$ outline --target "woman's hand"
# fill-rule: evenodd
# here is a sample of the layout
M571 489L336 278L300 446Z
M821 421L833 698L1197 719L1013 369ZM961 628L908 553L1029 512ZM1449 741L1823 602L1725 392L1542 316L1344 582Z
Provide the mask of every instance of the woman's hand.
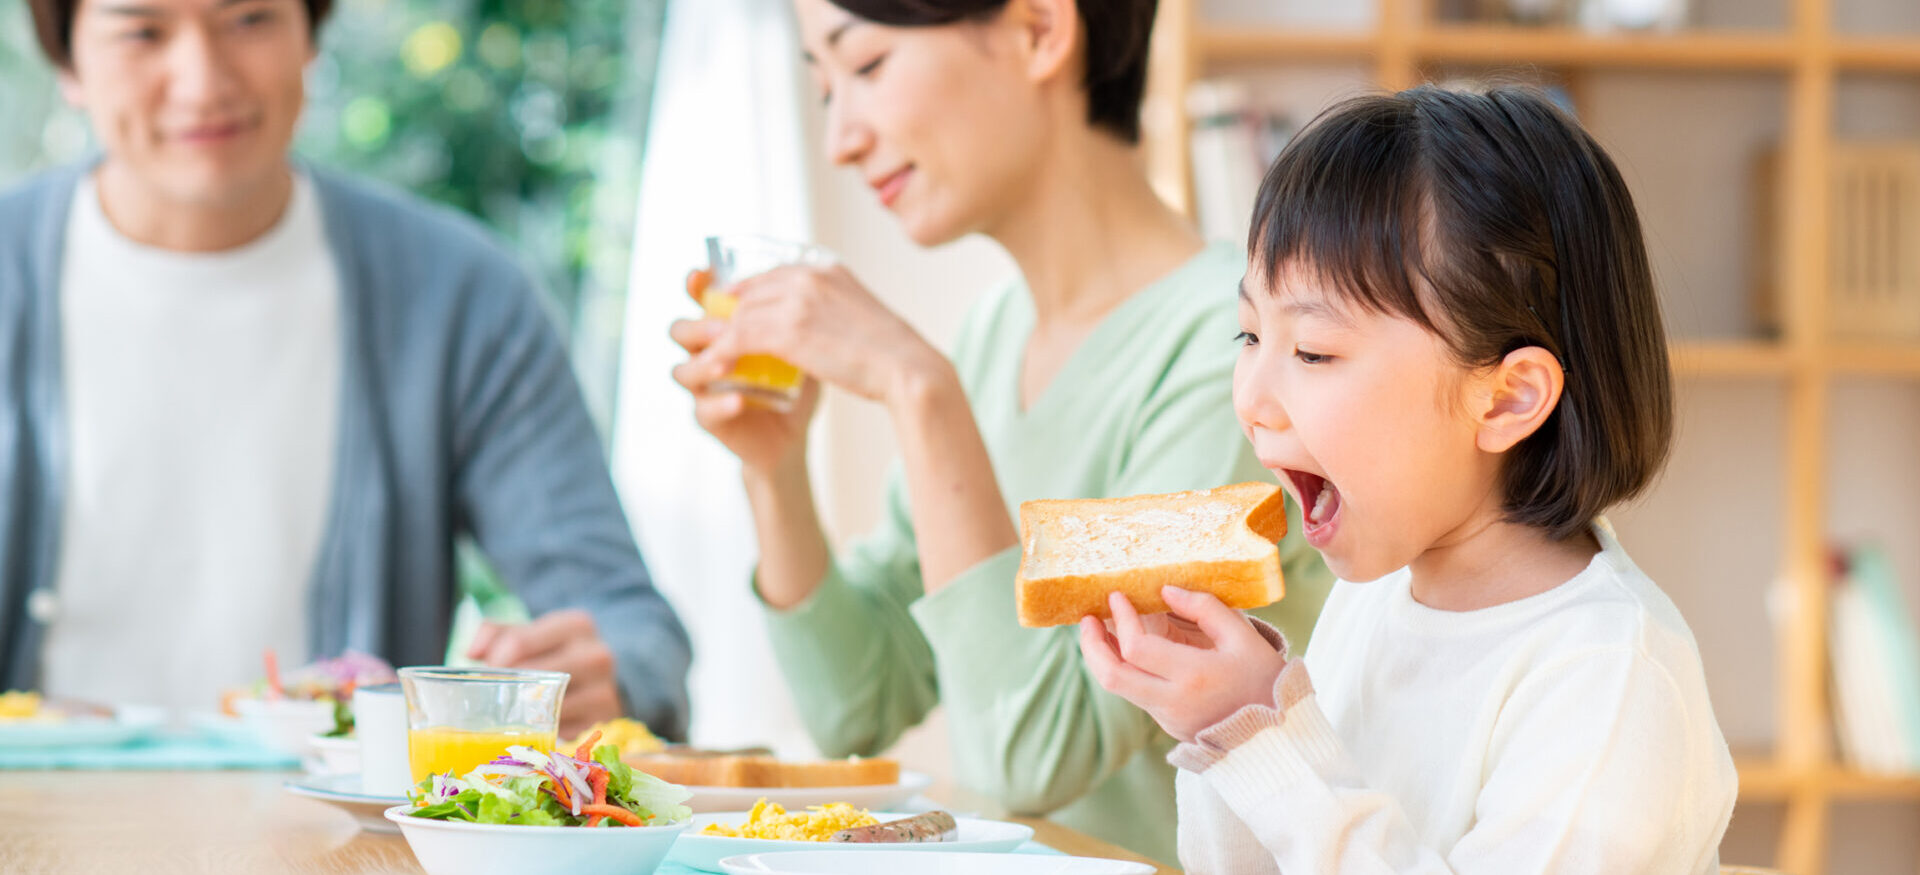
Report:
M814 378L864 398L894 407L915 387L942 373L946 359L898 316L883 306L845 267L786 266L743 281L733 289L738 301L734 314L706 348L693 358L697 367L716 366L749 354L770 354L790 362Z
M1287 661L1240 613L1223 605L1215 596L1167 586L1161 592L1172 613L1163 621L1144 620L1121 593L1111 593L1112 631L1092 616L1081 619L1080 646L1090 672L1103 687L1140 707L1171 735L1184 743L1249 704L1273 705L1273 686Z
M674 379L694 395L696 421L738 456L748 471L764 475L790 464L804 465L806 430L819 398L818 384L810 377L804 380L799 399L786 411L751 403L740 391L711 392L710 385L732 371L733 359L705 354L728 327L727 321L710 319L674 321L670 329L670 337L693 357L672 370ZM694 271L687 279L688 293L698 301L710 278L706 271Z

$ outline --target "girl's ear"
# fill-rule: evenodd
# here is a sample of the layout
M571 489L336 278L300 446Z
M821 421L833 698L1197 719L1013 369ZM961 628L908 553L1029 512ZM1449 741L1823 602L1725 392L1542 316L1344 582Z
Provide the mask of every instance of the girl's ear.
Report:
M1071 75L1075 68L1074 61L1081 48L1082 39L1079 15L1076 0L1013 0L1005 11L1010 21L1021 30L1023 47L1026 51L1026 73L1034 81L1042 81L1062 75Z
M1480 412L1476 442L1479 449L1489 453L1503 453L1534 433L1541 427L1556 408L1564 388L1564 373L1557 357L1539 346L1528 346L1510 353L1483 378L1485 404Z

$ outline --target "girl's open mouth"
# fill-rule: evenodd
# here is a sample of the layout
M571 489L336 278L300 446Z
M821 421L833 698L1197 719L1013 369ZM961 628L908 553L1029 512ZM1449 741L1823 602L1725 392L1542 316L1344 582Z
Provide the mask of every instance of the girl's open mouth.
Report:
M1285 472L1295 488L1295 493L1301 502L1305 527L1304 534L1310 545L1317 549L1322 549L1330 543L1334 535L1342 506L1340 492L1328 479L1315 474L1290 469Z

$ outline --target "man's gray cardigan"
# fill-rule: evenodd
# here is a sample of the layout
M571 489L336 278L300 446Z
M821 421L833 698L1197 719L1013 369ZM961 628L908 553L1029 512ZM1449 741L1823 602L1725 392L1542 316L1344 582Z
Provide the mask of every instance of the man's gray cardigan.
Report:
M358 648L403 665L441 662L456 594L454 538L468 532L534 615L572 606L589 611L614 654L620 685L633 714L667 737L685 736L690 640L668 604L653 587L612 486L604 455L561 343L524 271L473 222L442 208L310 168L341 285L342 381L332 503L307 598L312 657ZM62 379L60 291L65 233L76 184L90 164L51 170L0 196L0 688L35 688L46 626L58 610L57 572L68 449ZM168 362L154 361L152 379L168 380Z

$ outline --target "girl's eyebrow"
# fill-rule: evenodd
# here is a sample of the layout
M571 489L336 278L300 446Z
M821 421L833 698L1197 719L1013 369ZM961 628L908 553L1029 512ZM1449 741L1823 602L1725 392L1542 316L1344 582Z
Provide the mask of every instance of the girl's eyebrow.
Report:
M1314 301L1303 301L1297 298L1291 298L1281 305L1283 312L1298 316L1314 316L1330 321L1344 324L1348 321L1343 314L1322 302Z
M1309 316L1316 317L1342 327L1350 327L1354 324L1351 316L1345 311L1318 300L1303 300L1296 296L1289 296L1281 306L1282 311L1294 316ZM1252 305L1252 300L1244 278L1238 283L1238 298L1241 303Z
M1339 330L1353 331L1356 324L1351 310L1331 305L1323 301L1309 300L1304 301L1297 298L1291 298L1282 304L1282 311L1296 317L1313 317Z

